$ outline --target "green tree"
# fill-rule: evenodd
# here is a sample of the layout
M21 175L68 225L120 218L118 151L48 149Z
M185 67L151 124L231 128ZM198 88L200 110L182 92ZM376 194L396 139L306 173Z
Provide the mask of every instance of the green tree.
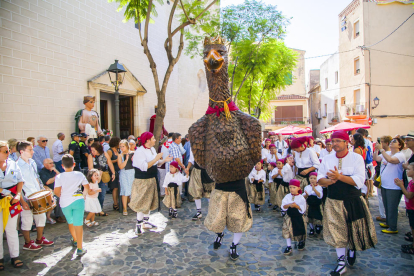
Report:
M234 58L238 54L239 68L244 68L246 67L253 68L247 78L245 76L245 70L236 70L234 77L234 84L240 88L235 96L237 96L237 104L241 110L246 111L260 119L266 120L271 117L272 111L269 107L269 101L275 98L281 90L290 84L288 78L295 66L297 56L296 52L290 49L284 45L283 41L271 38L262 43L261 47L257 48L255 54L250 58L251 47L249 47L249 41L242 41L232 49L231 57ZM229 71L234 70L235 65L231 64Z
M139 36L144 52L148 59L154 80L158 103L155 122L154 135L158 142L162 131L162 127L166 111L166 107L165 98L168 82L174 67L180 58L184 47L184 40L185 32L192 33L200 37L207 34L211 34L218 29L219 23L219 15L217 11L212 10L213 5L218 4L219 0L176 0L169 6L171 7L166 29L167 36L165 40L164 45L169 64L162 80L161 79L149 45L149 24L154 23L157 16L156 7L164 4L164 0L157 0L156 3L152 0L107 0L110 2L115 2L119 3L118 11L124 10L124 21L134 20L135 23L139 24L143 23L142 30L139 27ZM179 43L175 53L173 53L173 37L179 34ZM195 48L199 48L202 40L190 41L190 47ZM173 18L179 21L179 26L174 26ZM167 4L171 3L167 0Z
M257 67L263 63L260 57L261 47L270 39L283 39L285 33L284 30L289 21L278 9L276 5L267 5L260 1L252 0L245 0L244 4L228 6L222 9L220 21L221 25L221 36L225 38L228 42L228 49L231 54L231 60L232 66L229 66L230 85L230 90L235 101L237 101L238 96L245 82L251 74L255 74ZM235 78L240 79L240 75L242 78L236 83Z

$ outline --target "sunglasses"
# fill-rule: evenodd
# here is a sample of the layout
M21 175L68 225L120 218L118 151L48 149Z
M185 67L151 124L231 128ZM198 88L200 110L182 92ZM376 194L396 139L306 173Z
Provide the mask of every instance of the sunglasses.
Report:
M42 143L47 142L48 142L48 140L41 140L41 142L44 142Z

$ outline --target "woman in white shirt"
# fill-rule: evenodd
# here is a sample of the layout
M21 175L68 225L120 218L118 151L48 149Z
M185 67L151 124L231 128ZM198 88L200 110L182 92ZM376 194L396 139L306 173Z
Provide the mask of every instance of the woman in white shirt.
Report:
M305 143L306 140L313 141L306 137L300 137L302 138L297 138L293 140L291 144L291 148L295 151L295 164L298 169L298 174L294 177L301 182L301 189L303 190L309 183L309 174L319 168L320 162L314 150L311 149L306 146Z
M263 149L262 147L261 153L262 159L266 159L268 155L269 153L270 155L270 149L271 141L270 139L266 139L265 141L265 145Z
M163 160L160 161L163 155L162 153L156 153L154 146L156 141L152 133L146 132L141 135L141 141L142 145L135 151L133 161L133 166L135 170L135 180L134 180L131 192L131 201L128 206L134 211L137 212L137 219L136 234L140 236L143 232L143 228L150 229L153 225L148 222L150 210L160 209L159 200L159 186L157 183L157 165L159 162L163 163L171 161L172 157L169 156Z
M401 200L402 194L401 188L394 184L394 178L402 179L403 169L402 165L406 160L404 154L400 152L404 147L404 142L399 138L395 138L389 143L390 151L385 151L380 143L376 143L374 156L374 160L382 162L384 166L380 171L381 181L381 192L386 214L386 223L380 223L380 227L387 228L382 230L383 233L392 234L398 233L397 227L398 217L398 206ZM378 155L380 151L381 155Z
M258 162L251 172L248 177L250 181L250 203L256 204L255 205L256 211L260 213L260 206L264 204L265 198L264 183L266 179L266 174L264 170L262 168L263 164L262 161Z

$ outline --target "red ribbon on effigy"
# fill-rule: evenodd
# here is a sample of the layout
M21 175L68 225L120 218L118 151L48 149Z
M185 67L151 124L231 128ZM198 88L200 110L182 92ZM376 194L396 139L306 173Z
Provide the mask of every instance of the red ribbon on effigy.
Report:
M224 108L220 108L217 106L216 106L213 108L209 106L205 114L208 115L208 114L212 114L216 113L216 116L219 117L220 115L220 113L224 112ZM235 111L240 110L232 100L228 105L229 109L229 111Z

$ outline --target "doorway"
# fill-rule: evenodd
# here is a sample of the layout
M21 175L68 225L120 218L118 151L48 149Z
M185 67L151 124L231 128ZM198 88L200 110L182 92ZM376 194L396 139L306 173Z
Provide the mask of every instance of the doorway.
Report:
M120 138L123 139L127 139L129 135L134 135L134 118L133 97L131 96L121 96L119 97L120 103L119 101L120 129Z
M108 129L108 101L106 100L100 100L100 123L101 129Z

